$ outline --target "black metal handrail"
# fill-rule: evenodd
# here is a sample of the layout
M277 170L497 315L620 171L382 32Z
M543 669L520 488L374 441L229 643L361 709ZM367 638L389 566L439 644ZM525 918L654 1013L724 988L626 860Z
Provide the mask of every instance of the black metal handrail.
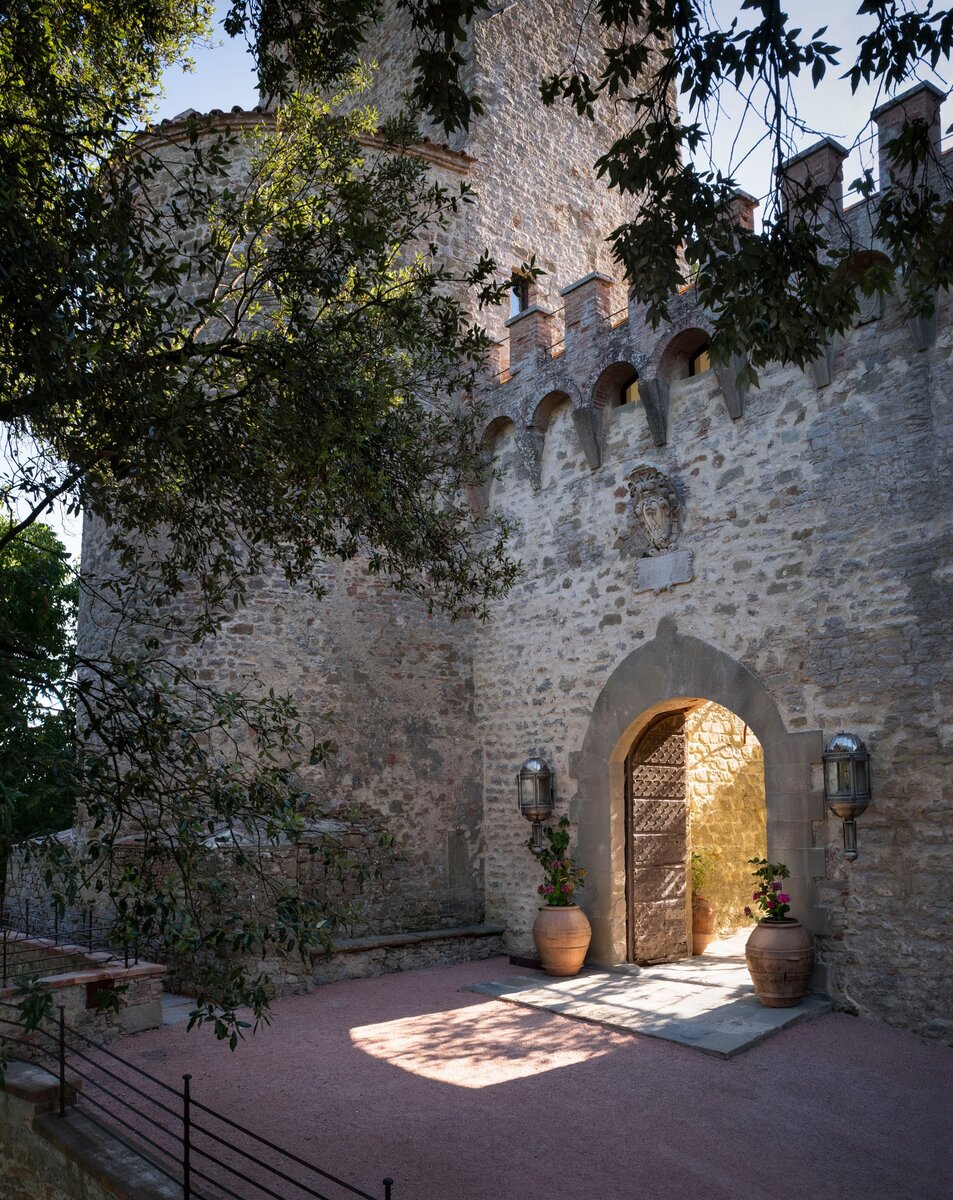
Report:
M58 973L54 970L23 970L24 955L15 955L15 961L10 962L9 945L16 946L20 938L33 942L39 941L48 942L50 947L35 947L30 966L38 968L48 963L61 963L66 955L50 953L60 947L72 949L76 953L90 954L94 952L109 955L100 965L114 965L122 961L125 968L140 962L140 939L129 937L112 923L95 920L92 908L68 921L61 919L57 908L46 908L38 915L28 899L14 909L6 902L0 912L0 986L6 987L11 980Z
M9 1033L9 1027L26 1032L18 1004L0 1000L0 1042L23 1045L50 1062L58 1083L58 1113L66 1115L69 1074L82 1083L73 1102L86 1117L147 1158L157 1169L182 1187L183 1200L211 1200L222 1195L232 1200L335 1200L325 1189L331 1184L340 1193L366 1200L393 1200L393 1179L382 1180L383 1192L375 1195L353 1185L249 1129L193 1097L190 1074L183 1075L181 1089L164 1082L66 1023L63 1006L59 1006L58 1017L39 1024L34 1031L43 1043ZM247 1149L247 1142L263 1147L271 1161ZM148 1087L160 1089L163 1099L149 1094ZM203 1140L216 1144L216 1152L210 1150ZM209 1127L218 1122L221 1132Z
M0 926L28 937L50 940L55 944L72 944L89 952L95 949L115 949L118 942L128 946L131 951L138 946L141 939L123 931L119 922L96 919L94 908L71 910L68 915L61 914L59 904L51 901L38 907L27 898L13 900L7 896L0 908Z

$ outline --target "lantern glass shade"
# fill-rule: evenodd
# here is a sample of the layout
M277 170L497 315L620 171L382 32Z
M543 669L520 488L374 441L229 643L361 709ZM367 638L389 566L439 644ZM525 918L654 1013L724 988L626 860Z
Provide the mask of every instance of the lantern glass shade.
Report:
M855 735L842 732L831 739L824 751L825 800L835 814L843 819L852 819L864 812L870 801L869 755L863 742Z
M536 823L548 820L553 810L552 771L543 759L530 758L523 764L518 775L518 796L520 811L527 820Z
M845 759L840 759L827 762L827 790L829 798L840 796L849 797L851 793L851 764Z

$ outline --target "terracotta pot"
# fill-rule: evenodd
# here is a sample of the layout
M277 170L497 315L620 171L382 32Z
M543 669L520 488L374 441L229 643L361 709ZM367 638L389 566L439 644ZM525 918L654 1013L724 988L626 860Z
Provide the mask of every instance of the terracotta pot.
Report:
M796 919L785 918L781 920L761 920L752 932L746 944L745 957L758 998L763 1005L769 1007L792 1007L798 1005L806 993L813 963L813 947L811 937Z
M701 895L693 893L692 902L692 955L702 954L714 937L714 911L709 901Z
M533 939L544 970L550 975L567 977L576 975L582 967L591 937L591 927L585 914L578 905L557 906L545 906L540 909L533 927Z

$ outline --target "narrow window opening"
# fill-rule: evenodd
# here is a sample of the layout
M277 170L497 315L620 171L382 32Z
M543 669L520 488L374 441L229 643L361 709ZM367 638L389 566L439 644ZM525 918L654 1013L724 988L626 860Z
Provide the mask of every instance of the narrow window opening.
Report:
M689 356L688 363L688 374L690 378L707 372L711 369L710 350L710 344L706 343Z
M633 375L620 387L618 402L620 406L636 402L639 398L638 375Z
M514 276L510 294L510 318L516 317L530 306L529 299L529 280L524 277Z

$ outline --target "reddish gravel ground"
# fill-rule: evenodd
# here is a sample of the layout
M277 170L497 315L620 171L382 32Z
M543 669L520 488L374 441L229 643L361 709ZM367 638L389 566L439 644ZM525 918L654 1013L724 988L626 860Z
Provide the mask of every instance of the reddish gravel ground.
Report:
M681 1046L619 1033L467 993L464 985L514 973L505 959L326 985L311 995L276 1002L274 1024L231 1052L207 1030L186 1033L183 1023L128 1039L113 1048L170 1083L189 1070L194 1097L375 1194L384 1175L395 1177L394 1200L782 1200L948 1200L953 1194L953 1050L906 1033L839 1014L817 1018L725 1062Z

